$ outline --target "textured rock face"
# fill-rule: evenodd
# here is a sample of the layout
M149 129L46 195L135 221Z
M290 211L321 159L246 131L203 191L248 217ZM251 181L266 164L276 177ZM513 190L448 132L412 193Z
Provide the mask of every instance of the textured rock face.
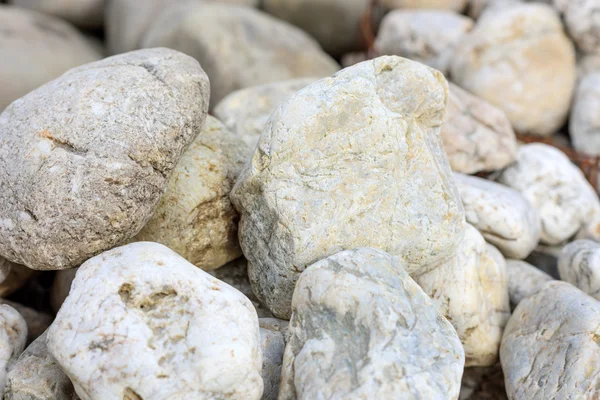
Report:
M485 240L477 230L468 224L464 239L457 250L454 258L427 273L415 276L415 280L432 299L440 311L454 326L464 347L467 366L489 366L497 362L498 350L504 326L510 314L506 268L505 261L495 248L486 244Z
M558 268L561 280L568 282L600 301L600 244L590 240L576 240L563 247L558 260Z
M40 336L50 325L53 319L53 316L15 302L1 298L0 299L0 304L5 304L13 308L18 311L26 322L27 330L27 343L30 343Z
M298 91L316 81L318 78L300 78L255 86L239 90L229 94L215 106L213 113L228 129L238 135L248 146L252 152L255 148L259 138L266 126L269 118L275 109L282 103Z
M229 193L250 152L248 146L235 134L226 129L224 125L214 117L209 116L200 132L183 154L170 178L165 192L156 211L148 223L132 240L157 242L167 246L198 267L205 270L215 269L239 257L241 253L237 236L237 228L239 217L229 199Z
M478 229L488 242L496 246L507 258L525 259L536 247L541 237L541 221L537 211L530 202L517 191L506 186L480 178L461 174L455 173L454 178L465 210L466 220Z
M33 11L0 4L0 53L0 88L0 111L19 98L41 85L57 77L69 69L80 65L100 59L101 55L91 46L87 43L84 37L68 24L55 18Z
M551 276L527 262L519 260L506 260L508 279L508 286L511 308L515 308L523 299L536 293L543 287L546 282L553 280Z
M458 85L479 96L505 111L515 130L520 133L545 136L552 135L565 121L569 109L576 75L574 47L563 31L560 19L556 13L549 5L532 3L496 8L492 12L486 13L479 19L474 29L465 37L456 50L451 69L452 78Z
M7 297L25 285L34 275L35 271L19 264L13 263L1 257L0 258L0 273L3 278L0 282L0 297Z
M64 19L78 26L85 28L97 28L101 27L103 22L104 6L105 0L12 0L8 1L15 5L32 9Z
M0 395L3 396L6 382L7 372L11 367L25 348L27 337L27 326L25 321L21 315L13 308L3 303L0 307Z
M581 152L592 155L600 155L600 69L597 72L591 73L584 76L579 82L574 96L574 100L571 115L569 122L569 132L575 148Z
M408 275L399 261L382 251L368 248L361 248L338 253L314 264L301 275L294 293L292 319L289 326L289 337L284 356L279 399L357 398L390 399L394 398L411 399L457 398L464 362L464 352L453 328L439 313L431 300Z
M520 147L517 156L517 162L507 168L499 178L500 182L517 190L538 210L542 223L542 229L541 242L548 244L557 244L572 236L592 219L599 208L597 195L580 170L572 164L566 155L559 150L551 146L543 144L528 144ZM596 232L600 230L593 227L588 227Z
M215 398L240 399L260 399L262 391L260 342L258 320L251 303L238 291L198 269L169 249L159 244L142 242L117 248L90 259L79 268L70 293L48 332L48 350L71 379L78 395L83 399L204 399Z
M10 260L35 269L62 269L76 266L95 254L112 247L135 235L151 217L162 195L169 176L185 148L200 130L207 112L209 85L206 75L196 61L176 51L165 49L150 49L120 55L74 69L13 103L0 116L0 179L4 184L0 197L0 254Z
M600 11L600 4L595 0L553 0L554 6L561 11L566 28L570 36L576 44L578 48L587 53L596 53L600 52L600 22L597 16Z
M228 94L236 90L265 83L303 77L319 77L331 75L340 68L335 61L321 50L317 42L301 30L252 8L232 5L200 2L201 3L183 3L161 14L142 40L142 47L153 47L162 46L176 49L196 58L209 76L211 84L211 109Z
M468 0L381 0L379 2L388 8L407 8L412 9L416 8L435 9L448 9L460 12L466 7Z
M261 346L263 361L261 375L263 379L264 388L262 400L277 400L279 389L281 371L284 351L285 349L285 334L287 330L287 322L273 318L262 318L258 320L260 325Z
M389 13L383 19L379 29L375 47L379 54L396 55L420 62L447 74L451 60L456 47L465 34L473 28L473 21L469 18L450 11L434 10L429 11L407 10L397 10Z
M538 400L555 398L586 399L598 398L600 394L598 383L600 379L600 349L598 345L600 334L600 303L568 283L555 281L546 284L543 289L532 296L521 301L507 324L501 345L501 359L509 398Z
M279 318L289 319L291 298L298 275L309 265L322 258L345 249L368 245L402 257L409 273L423 272L452 255L461 238L464 227L464 215L439 138L439 127L443 120L447 88L441 73L417 63L397 57L382 57L348 68L301 90L276 109L260 139L251 163L247 164L231 194L232 201L241 214L240 228L240 244L249 264L249 276L257 297Z
M441 129L441 133L444 149L448 157L451 167L455 171L468 174L472 174L482 171L491 171L504 168L516 160L517 143L515 134L505 113L482 99L449 82L449 93L445 119Z

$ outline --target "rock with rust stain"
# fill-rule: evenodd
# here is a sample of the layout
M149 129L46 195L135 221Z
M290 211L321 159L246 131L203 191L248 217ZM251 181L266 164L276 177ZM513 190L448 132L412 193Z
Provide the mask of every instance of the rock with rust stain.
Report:
M19 312L9 305L1 304L0 307L0 397L4 396L7 374L7 372L16 361L26 346L27 336L27 326L26 322Z

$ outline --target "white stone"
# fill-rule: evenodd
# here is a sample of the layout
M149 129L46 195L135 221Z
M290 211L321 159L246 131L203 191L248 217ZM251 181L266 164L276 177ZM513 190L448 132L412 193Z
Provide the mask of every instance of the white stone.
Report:
M587 53L600 53L600 20L597 15L600 13L600 3L596 0L553 0L554 5L562 14L565 26L570 36L576 44L578 48Z
M600 155L600 71L584 75L578 83L574 98L569 124L569 132L576 150L586 154L596 156Z
M561 280L565 281L570 283L589 295L600 301L600 244L590 240L577 240L564 246L558 258L558 268Z
M553 279L551 276L534 266L524 261L508 259L506 261L508 277L508 286L511 308L515 308L523 299L536 293L543 287L545 283Z
M0 304L5 304L15 309L22 316L26 323L27 329L27 343L29 343L36 339L49 327L53 320L54 316L38 310L28 307L16 302L2 298L0 298Z
M7 373L8 371L15 362L25 347L27 338L27 327L26 322L22 316L13 308L5 304L1 304L0 307L0 397L4 395Z

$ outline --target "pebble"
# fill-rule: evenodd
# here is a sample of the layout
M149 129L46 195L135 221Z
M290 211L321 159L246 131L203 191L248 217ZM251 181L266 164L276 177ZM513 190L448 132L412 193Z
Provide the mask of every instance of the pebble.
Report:
M568 282L594 298L600 301L600 244L594 241L588 240L576 240L563 247L559 256L558 263L558 268L561 280Z
M569 123L569 132L576 150L589 155L596 156L600 155L600 70L587 74L581 78L577 85L574 97Z
M508 259L506 261L508 276L508 286L511 309L513 309L524 299L538 292L543 287L546 282L553 280L551 276L534 266L524 261Z
M9 2L17 6L29 8L50 15L66 20L82 28L98 28L102 27L104 16L104 5L107 0L79 0L75 1L71 0L9 0Z
M585 53L600 53L600 21L597 16L600 11L600 3L596 0L553 0L554 7L561 12L565 27L568 33L579 49Z
M27 327L26 322L22 316L12 307L2 303L0 306L0 397L4 396L7 374L8 371L15 362L24 349L26 344L27 336Z

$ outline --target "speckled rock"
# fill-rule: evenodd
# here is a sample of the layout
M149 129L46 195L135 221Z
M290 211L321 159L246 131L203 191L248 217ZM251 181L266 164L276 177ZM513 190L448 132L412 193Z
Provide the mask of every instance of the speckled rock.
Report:
M197 59L207 73L211 83L211 109L228 94L236 90L265 83L303 77L321 77L331 75L339 69L339 65L321 49L316 41L303 31L260 11L248 7L208 2L181 3L161 14L146 34L142 42L142 47L167 47L179 50Z
M563 31L561 21L553 8L545 4L531 3L497 8L481 17L474 28L461 42L455 51L451 71L452 80L462 87L505 111L515 130L520 133L547 136L554 134L565 122L570 106L576 74L574 47Z
M474 24L471 19L451 11L435 10L395 10L386 15L381 22L375 44L375 49L379 54L396 55L420 62L447 74L452 57L456 47L465 34L471 30Z
M507 258L525 259L536 247L541 237L541 221L537 211L530 202L521 195L518 191L503 185L477 177L455 173L454 178L465 210L466 220L481 232L486 240L497 247Z
M568 282L600 301L600 244L590 240L576 240L563 247L558 260L558 268L561 280Z
M284 355L279 400L349 398L364 399L454 399L458 396L464 361L464 352L456 333L448 321L439 314L432 301L407 274L400 261L380 250L362 248L341 252L315 263L302 273L294 293L292 319L289 326L288 341Z
M5 304L17 310L25 320L27 327L27 343L31 343L36 339L49 327L53 320L54 317L44 312L39 311L16 302L0 298L0 304Z
M424 271L452 255L461 238L464 227L464 215L439 138L439 128L443 120L447 88L442 74L421 64L397 57L381 57L345 69L333 77L321 80L303 89L279 106L270 119L260 139L251 163L247 164L231 194L232 201L241 214L240 243L249 264L249 275L255 294L278 318L289 319L292 294L299 274L309 265L341 250L368 245L402 257L409 273Z
M380 0L381 4L388 8L402 8L417 9L421 8L428 9L447 9L459 12L463 11L469 0Z
M583 153L596 156L600 154L600 69L599 71L585 75L578 83L574 98L569 124L569 132L573 142L574 147L579 151Z
M472 174L483 171L491 171L504 168L516 160L517 143L515 134L505 113L482 99L467 92L450 82L448 102L444 124L441 129L441 133L444 149L448 157L451 167L455 171L468 174Z
M258 319L250 301L238 291L197 268L166 247L156 243L140 242L113 249L89 260L79 268L70 293L48 331L48 350L71 379L78 395L82 400L161 399L260 399L263 387L260 371L262 366Z
M600 348L598 344L600 336L600 303L573 286L565 282L551 281L534 295L521 301L507 324L501 346L501 358L508 396L512 399L544 400L549 399L592 399L600 397Z
M54 280L52 284L50 295L51 306L54 312L58 312L64 301L68 295L71 287L72 282L75 277L78 268L74 268L70 269L57 271Z
M14 263L0 257L0 272L4 277L0 283L0 297L7 297L22 287L31 279L36 275L36 271L19 264Z
M104 8L105 0L9 0L9 3L19 6L28 8L66 20L82 28L99 28L103 25Z
M7 372L15 362L25 347L27 338L27 326L25 321L21 315L12 307L2 303L0 306L0 396L4 396Z
M599 200L594 190L585 178L582 172L573 164L563 152L549 145L536 143L521 146L518 151L517 162L507 168L499 178L499 182L511 187L520 192L538 211L542 224L541 242L547 244L558 244L572 236L592 219L599 207Z
M259 318L261 345L263 360L261 375L263 379L264 388L262 400L277 400L279 389L281 370L285 345L285 336L287 329L288 322L274 318Z
M499 346L503 328L510 314L506 266L503 258L498 254L493 254L498 250L487 246L485 240L474 227L467 225L464 239L457 250L454 258L429 272L414 276L415 280L433 300L441 312L454 326L464 347L467 366L489 366L497 362Z
M490 367L473 367L465 368L462 379L460 395L458 400L508 400L504 384L504 378L500 363Z
M506 261L508 276L508 286L511 308L514 309L523 299L536 293L543 287L545 283L553 279L551 276L534 266L524 261L508 259Z
M79 32L68 24L58 19L33 11L0 4L0 60L0 88L0 112L12 102L25 95L29 92L57 77L69 69L101 58L101 54L93 48Z
M596 0L553 0L554 6L561 12L567 32L576 44L579 49L587 53L600 53L600 21L597 16L600 12L600 3Z
M249 147L251 154L255 147L259 138L267 124L268 119L276 108L287 99L301 89L316 81L318 78L300 78L255 86L239 90L229 94L215 106L213 113L228 129L238 135Z
M151 217L163 193L171 173L185 148L200 130L206 116L210 83L196 60L170 49L149 49L112 57L74 69L13 103L0 116L0 180L4 183L0 195L0 256L35 269L63 269L77 266L93 255L112 247L135 235Z

